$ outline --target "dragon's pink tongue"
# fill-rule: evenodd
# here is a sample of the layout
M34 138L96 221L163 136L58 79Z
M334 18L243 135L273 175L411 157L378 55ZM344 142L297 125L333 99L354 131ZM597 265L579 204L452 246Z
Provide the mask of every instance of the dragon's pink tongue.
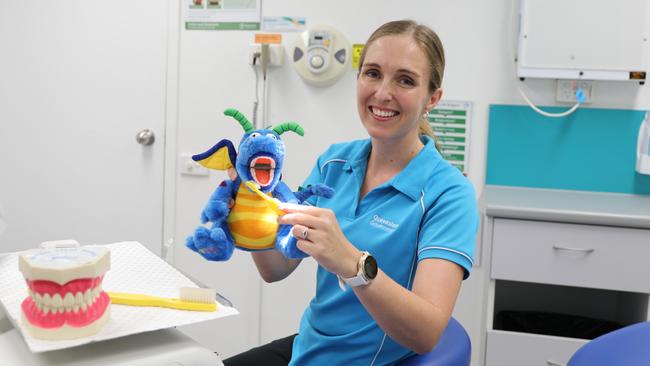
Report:
M259 157L255 162L256 167L254 170L256 180L260 185L265 186L269 184L271 180L271 168L272 160L268 158L264 157Z
M260 185L267 185L270 181L270 170L255 169L255 177L257 181Z

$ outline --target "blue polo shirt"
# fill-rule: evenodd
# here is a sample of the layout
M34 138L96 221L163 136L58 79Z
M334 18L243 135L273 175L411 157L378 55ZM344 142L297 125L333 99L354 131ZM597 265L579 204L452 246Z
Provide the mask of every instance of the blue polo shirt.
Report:
M463 175L440 156L431 139L423 136L424 148L409 163L403 171L389 181L375 188L359 201L359 194L366 170L371 145L369 139L333 145L321 156L305 184L324 183L337 190L331 199L313 197L309 203L333 210L346 237L360 250L370 251L377 260L382 271L404 287L411 289L417 262L429 258L441 258L454 262L463 268L467 279L472 265L478 221L478 214L473 187ZM317 272L316 293L302 317L298 336L294 340L291 365L389 365L414 353L385 335L351 290L341 291L336 276L319 266Z

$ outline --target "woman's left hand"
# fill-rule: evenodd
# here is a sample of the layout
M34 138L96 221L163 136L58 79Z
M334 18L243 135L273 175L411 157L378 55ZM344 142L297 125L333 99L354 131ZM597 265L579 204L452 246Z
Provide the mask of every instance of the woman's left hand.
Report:
M318 263L331 273L345 277L351 277L357 275L357 263L362 253L345 237L332 210L309 206L293 204L282 204L279 208L287 213L278 218L278 224L284 224L293 225L292 234L297 238L297 247L314 258Z

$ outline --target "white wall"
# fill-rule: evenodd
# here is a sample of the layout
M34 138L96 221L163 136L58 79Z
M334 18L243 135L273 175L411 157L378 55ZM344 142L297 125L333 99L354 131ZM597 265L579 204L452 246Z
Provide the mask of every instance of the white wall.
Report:
M304 16L309 26L321 23L337 27L353 43L363 43L374 28L389 20L410 18L431 26L438 32L445 46L447 64L443 86L445 99L471 101L474 107L470 139L469 178L480 195L485 177L485 158L489 104L523 104L515 85L521 84L515 76L514 61L514 6L512 1L410 1L365 0L351 1L335 0L324 3L293 0L264 1L263 14L269 16ZM242 131L238 125L221 114L225 108L236 107L250 117L254 92L254 74L247 62L248 48L255 32L241 31L181 31L179 50L178 153L196 153L204 151L220 138L228 138L238 141ZM178 244L175 251L175 263L230 296L243 315L191 328L187 331L205 344L228 356L252 346L296 331L299 317L313 292L315 264L307 259L289 279L276 284L261 284L248 253L237 251L227 263L208 263ZM268 93L268 124L276 124L285 120L297 120L305 129L306 135L301 138L291 134L283 134L288 150L284 180L294 189L309 172L317 156L331 143L366 136L357 118L355 92L355 73L350 69L338 83L328 88L315 88L304 83L288 64L270 71ZM215 186L224 176L213 173L209 179L177 175L177 189L175 238L181 244L198 223L200 210ZM650 92L637 84L600 82L595 85L593 107L650 109ZM478 266L469 280L465 281L454 315L469 329L473 342L479 343L478 331L482 314L481 298L487 278ZM555 82L543 80L526 80L524 87L533 101L540 105L554 105ZM283 43L288 50L298 33L283 33ZM473 358L478 359L475 346Z

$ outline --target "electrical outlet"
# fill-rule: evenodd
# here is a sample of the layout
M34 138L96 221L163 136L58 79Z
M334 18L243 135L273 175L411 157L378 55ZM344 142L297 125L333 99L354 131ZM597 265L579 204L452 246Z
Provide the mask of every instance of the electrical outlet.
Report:
M577 103L576 93L578 89L582 89L584 97L584 101L581 103L591 103L593 96L593 81L583 80L571 80L557 79L556 98L557 102L573 103Z
M209 176L210 174L209 170L193 160L191 154L184 153L179 155L179 170L180 174L184 175L201 176Z
M269 66L281 66L284 61L284 47L280 44L269 44ZM258 65L260 64L261 44L251 44L249 47L249 54L248 61L249 65L253 65L255 58L257 58L255 64Z

